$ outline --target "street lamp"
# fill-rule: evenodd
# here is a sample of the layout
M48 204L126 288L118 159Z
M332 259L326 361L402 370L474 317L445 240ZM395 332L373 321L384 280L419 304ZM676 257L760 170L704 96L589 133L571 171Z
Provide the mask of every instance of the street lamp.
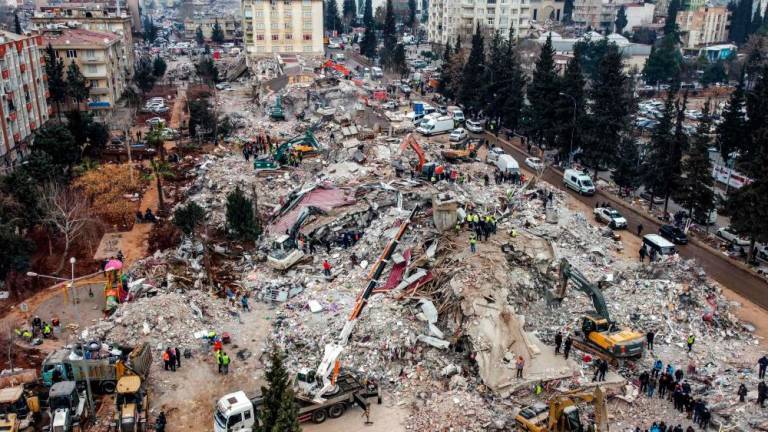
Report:
M571 95L563 92L559 92L559 95L569 98L573 101L573 113L572 126L570 140L570 147L568 165L569 169L573 164L573 146L574 134L576 126L577 100Z

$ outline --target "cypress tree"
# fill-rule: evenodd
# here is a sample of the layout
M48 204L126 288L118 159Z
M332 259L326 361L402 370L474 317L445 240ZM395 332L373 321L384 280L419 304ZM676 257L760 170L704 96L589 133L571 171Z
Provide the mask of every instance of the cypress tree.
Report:
M287 416L286 393L290 392L289 377L283 362L284 356L280 349L276 347L272 347L269 358L269 364L265 372L265 378L267 386L261 386L261 393L263 398L260 413L260 418L262 426L262 431L281 431L275 428L278 424L278 420L285 422ZM292 405L294 400L290 400Z
M571 150L580 147L580 138L578 125L584 117L584 108L586 104L584 91L586 82L582 72L580 54L579 50L575 50L574 55L569 61L561 81L560 90L563 95L559 95L555 119L557 123L556 129L558 133L557 142L561 157L567 158Z
M483 88L482 78L484 73L484 39L478 25L472 39L472 44L469 56L463 70L461 87L459 94L459 99L465 106L471 114L477 113L481 107L481 94L478 90Z
M14 13L14 32L17 34L21 35L23 34L23 30L17 13Z
M637 140L629 135L621 139L620 144L617 150L617 157L614 166L615 169L612 175L612 179L619 186L621 195L627 194L630 190L634 190L642 184L642 177L641 162Z
M676 39L679 28L676 23L676 18L678 13L681 8L680 0L671 0L668 7L667 12L664 28L664 32L665 36L674 34Z
M676 118L676 114L674 103L674 99L676 92L671 89L668 92L663 112L658 124L654 128L652 132L649 148L644 163L644 167L643 171L644 175L643 183L651 195L649 209L653 207L653 198L658 197L663 197L668 193L670 180L666 176L667 172L666 163L671 154L671 150L673 146L673 125Z
M238 186L235 190L227 195L226 218L226 224L229 232L237 238L241 240L251 241L256 239L261 234L261 229L257 220L254 214L253 202L245 196L241 189Z
M744 130L746 122L743 110L745 104L744 83L744 71L742 70L739 81L726 106L722 114L723 120L717 127L717 140L721 155L724 161L729 161L732 153L739 148L744 137Z
M628 20L626 14L626 7L623 5L621 5L617 13L617 16L615 22L615 32L621 34L628 23Z
M55 55L55 51L49 43L45 51L46 60L45 65L46 74L48 77L48 88L50 96L50 100L56 104L57 110L57 115L60 121L61 119L61 104L65 101L67 92L66 87L66 83L63 76L64 70L63 61Z
M554 62L554 52L550 35L549 34L542 48L534 69L532 80L528 88L529 113L528 117L532 136L537 142L545 144L550 149L555 143L555 118L557 105L553 102L562 99L559 95L560 89Z
M712 122L710 111L711 100L707 100L702 109L702 117L692 138L690 148L682 165L679 185L674 196L676 202L686 209L695 221L708 220L710 214L714 207L714 199L712 165L709 155L709 149L711 141L710 137Z
M334 31L341 32L342 30L341 19L339 15L338 5L336 0L327 0L325 3L325 15L324 22L326 31Z

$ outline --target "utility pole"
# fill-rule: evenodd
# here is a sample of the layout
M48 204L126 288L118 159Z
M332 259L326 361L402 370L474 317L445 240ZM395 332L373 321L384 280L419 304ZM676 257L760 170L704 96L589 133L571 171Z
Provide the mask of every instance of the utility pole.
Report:
M79 304L80 303L75 286L75 274L74 269L76 261L76 257L71 257L69 261L71 265L70 289L72 290L73 302L75 306L78 319L78 323L82 322L82 317ZM92 419L95 415L95 410L92 393L90 378L89 366L86 361L83 360L83 370L85 374L88 408ZM76 336L75 340L79 340L79 336Z

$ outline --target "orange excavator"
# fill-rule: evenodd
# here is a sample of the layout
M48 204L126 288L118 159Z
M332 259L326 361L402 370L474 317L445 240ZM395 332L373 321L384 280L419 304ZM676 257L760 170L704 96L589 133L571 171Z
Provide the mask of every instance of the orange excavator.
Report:
M329 68L337 71L344 75L344 77L348 77L351 73L350 70L345 67L345 66L335 62L333 60L327 59L323 64L323 68Z
M424 166L426 162L426 158L423 150L416 139L411 132L403 139L400 148L401 154L409 145L417 155L419 160L416 169L417 173L421 173Z

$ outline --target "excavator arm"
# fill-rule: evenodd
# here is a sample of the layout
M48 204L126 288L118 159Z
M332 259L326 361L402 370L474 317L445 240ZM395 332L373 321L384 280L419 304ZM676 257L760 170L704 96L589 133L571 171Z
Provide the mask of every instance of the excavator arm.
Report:
M426 161L425 153L418 143L417 139L410 132L403 140L400 147L401 154L409 145L414 151L418 157L419 161L418 165L416 169L420 173Z
M587 294L591 299L598 315L610 322L610 315L603 295L599 288L590 283L584 275L570 264L566 258L562 258L560 262L560 284L559 291L557 295L560 299L564 298L569 280L572 281L574 286L579 290Z
M574 412L573 408L569 410L567 409L572 406L575 408L575 402L578 401L589 403L594 406L595 428L596 432L608 432L608 422L607 409L604 391L597 385L593 392L579 392L566 394L552 398L549 403L549 414L546 432L563 432L572 431L568 417ZM577 417L579 410L575 410Z

